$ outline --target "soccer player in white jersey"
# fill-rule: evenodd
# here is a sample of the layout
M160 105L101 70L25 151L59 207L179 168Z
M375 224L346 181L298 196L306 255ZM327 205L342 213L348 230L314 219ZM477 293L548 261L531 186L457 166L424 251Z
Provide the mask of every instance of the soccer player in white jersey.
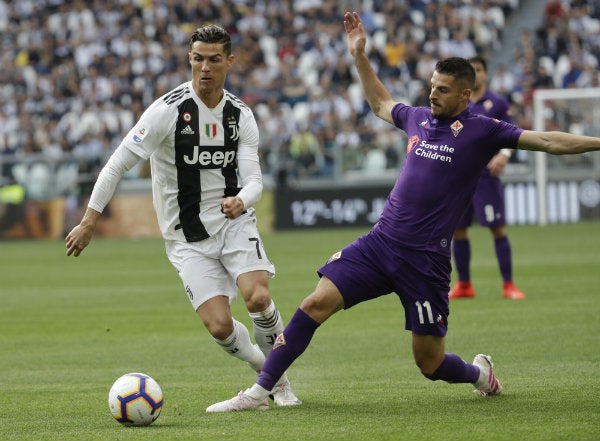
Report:
M270 296L268 279L276 274L274 267L268 259L257 229L254 206L260 199L263 187L258 155L259 133L252 111L244 102L224 89L227 74L234 61L230 37L224 29L215 25L207 25L197 29L191 37L189 57L192 79L160 97L146 110L112 155L100 173L82 221L66 236L67 255L79 256L91 240L102 212L112 197L116 187L125 172L141 161L150 159L152 174L153 199L159 225L166 244L168 258L178 272L193 307L216 343L229 354L248 363L258 373L276 338L283 330L283 321ZM272 391L272 396L277 406L301 405L284 373ZM230 302L236 298L239 288L252 321L256 344L252 343L247 327L232 317Z

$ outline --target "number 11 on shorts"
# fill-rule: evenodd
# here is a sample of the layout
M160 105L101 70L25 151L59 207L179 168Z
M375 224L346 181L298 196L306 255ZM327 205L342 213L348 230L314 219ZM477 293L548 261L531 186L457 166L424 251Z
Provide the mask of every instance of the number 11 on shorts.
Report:
M432 311L431 306L429 301L426 301L422 302L416 301L415 303L417 307L419 316L419 321L421 324L425 324L425 318L423 313L425 309L426 310L428 322L430 324L434 324L433 314Z

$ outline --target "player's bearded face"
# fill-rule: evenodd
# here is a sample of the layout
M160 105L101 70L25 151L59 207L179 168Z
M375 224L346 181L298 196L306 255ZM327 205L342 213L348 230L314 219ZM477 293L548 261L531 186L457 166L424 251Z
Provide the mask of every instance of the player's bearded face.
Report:
M193 44L192 49L189 53L189 60L192 72L192 80L194 89L201 97L216 93L221 94L225 81L227 73L234 59L233 55L227 55L223 50L223 45L219 44L210 44L197 41Z
M434 72L431 82L430 105L432 116L439 119L448 119L457 115L466 109L471 90L466 90L460 87L461 83L451 76Z

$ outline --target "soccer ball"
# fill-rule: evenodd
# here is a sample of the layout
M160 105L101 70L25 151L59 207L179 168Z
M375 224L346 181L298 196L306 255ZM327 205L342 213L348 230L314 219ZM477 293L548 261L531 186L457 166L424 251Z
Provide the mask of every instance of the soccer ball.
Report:
M149 425L159 417L163 406L164 400L162 391L159 385L154 379L147 375L142 373L128 373L118 378L114 383L109 391L108 400L109 408L114 418L123 425L130 426L145 426Z

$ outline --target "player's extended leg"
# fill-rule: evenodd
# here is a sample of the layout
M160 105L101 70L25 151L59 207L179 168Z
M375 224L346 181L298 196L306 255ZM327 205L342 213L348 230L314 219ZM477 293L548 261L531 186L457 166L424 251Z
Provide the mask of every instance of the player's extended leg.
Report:
M283 321L280 314L270 296L268 287L269 275L267 271L253 271L239 275L237 283L244 298L249 314L253 321L254 337L260 349L266 357L271 350L277 337L284 329ZM295 395L285 372L272 390L272 398L278 406L290 406L302 404Z
M283 333L279 335L276 342L263 367L257 383L267 390L297 357L301 355L308 346L317 328L332 315L344 307L343 299L338 289L327 277L323 276L318 282L316 290L310 295L304 299Z
M318 327L333 314L343 308L344 304L343 299L338 289L330 280L324 276L320 279L315 291L303 300L300 306L282 333L278 337L272 350L269 354L256 384L229 400L214 404L207 408L206 412L226 412L244 410L265 410L269 408L265 400L278 379L299 356L305 351Z
M475 358L473 364L468 363L456 354L445 353L445 338L431 335L421 335L412 333L412 348L415 361L424 376L432 381L441 380L451 383L472 383L476 390L483 395L491 395L500 394L502 390L501 384L493 374L491 359L488 355L478 354Z
M246 326L232 317L229 302L229 298L225 296L218 296L210 299L205 302L198 307L197 313L216 343L225 351L229 354L239 359L247 362L253 370L260 371L264 361L264 356L258 347L252 343L248 330Z

